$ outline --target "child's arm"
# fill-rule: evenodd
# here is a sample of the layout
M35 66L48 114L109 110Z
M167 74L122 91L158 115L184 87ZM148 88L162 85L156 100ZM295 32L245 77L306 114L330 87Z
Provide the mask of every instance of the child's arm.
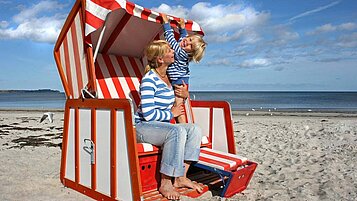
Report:
M188 36L187 30L186 30L185 26L185 22L183 18L180 18L179 25L180 36L180 40L179 41L183 38Z
M171 47L175 52L180 54L185 52L179 45L179 44L176 40L174 36L174 33L172 27L170 26L168 18L166 14L161 14L161 15L163 19L164 36L166 41L168 42Z
M169 20L166 14L162 13L161 15L163 19L163 24L167 24L169 21Z

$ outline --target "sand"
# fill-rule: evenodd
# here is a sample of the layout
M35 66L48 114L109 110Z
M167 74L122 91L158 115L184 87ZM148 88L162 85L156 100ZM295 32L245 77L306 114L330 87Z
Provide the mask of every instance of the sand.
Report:
M221 199L208 192L198 200L285 200L357 200L357 115L352 113L348 114L336 113L294 113L272 112L273 116L267 112L249 111L251 112L234 112L234 129L238 153L258 163L258 167L247 189L241 193L227 199ZM55 111L53 123L39 121L44 111L26 111L2 110L0 114L0 200L91 200L91 199L71 189L66 188L60 183L59 174L63 125L63 112ZM181 200L194 200L188 198L184 198Z

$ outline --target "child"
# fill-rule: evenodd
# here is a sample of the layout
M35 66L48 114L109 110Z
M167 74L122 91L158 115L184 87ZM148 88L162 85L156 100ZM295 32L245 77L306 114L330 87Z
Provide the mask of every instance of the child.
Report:
M185 22L181 17L179 24L180 37L178 41L175 39L173 30L170 25L168 18L166 14L162 14L165 39L167 40L171 47L175 52L175 59L174 63L169 66L167 70L167 73L170 79L171 83L175 86L175 105L180 105L184 102L184 98L177 93L176 92L181 87L186 87L186 84L189 84L190 71L189 68L189 62L193 60L197 63L201 60L205 52L206 44L202 37L197 35L190 35L189 37L185 28ZM184 115L180 115L176 120L180 123L186 123L186 119Z

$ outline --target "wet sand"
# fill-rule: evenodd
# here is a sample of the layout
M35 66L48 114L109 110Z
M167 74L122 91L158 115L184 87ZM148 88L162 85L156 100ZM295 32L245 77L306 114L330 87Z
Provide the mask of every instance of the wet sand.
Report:
M209 192L203 195L199 200L285 200L357 200L357 174L355 170L357 153L357 115L352 113L318 113L278 112L250 111L248 112L233 112L234 124L234 129L238 153L258 163L258 167L247 189L243 192L228 199L221 199ZM63 125L63 112L55 111L53 123L39 121L44 111L17 111L9 110L0 112L0 200L91 200L91 199L73 190L63 187L59 179L59 173ZM188 197L181 200L193 200Z

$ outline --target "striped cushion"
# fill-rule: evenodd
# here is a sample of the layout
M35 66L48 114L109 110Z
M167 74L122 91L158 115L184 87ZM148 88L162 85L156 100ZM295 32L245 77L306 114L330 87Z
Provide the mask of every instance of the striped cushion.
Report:
M138 153L155 152L161 149L159 148L161 147L158 147L154 145L147 143L137 143L137 149ZM204 136L202 137L201 146L206 146L210 143L209 140L207 136Z
M235 170L240 166L246 164L247 160L247 158L241 156L223 152L215 150L213 150L209 148L201 148L200 156L199 161L198 163L204 165L222 170Z
M209 137L207 136L203 136L201 142L201 146L207 146L210 142Z
M137 147L138 153L142 153L149 152L158 151L159 149L159 147L153 145L148 143L137 143Z

